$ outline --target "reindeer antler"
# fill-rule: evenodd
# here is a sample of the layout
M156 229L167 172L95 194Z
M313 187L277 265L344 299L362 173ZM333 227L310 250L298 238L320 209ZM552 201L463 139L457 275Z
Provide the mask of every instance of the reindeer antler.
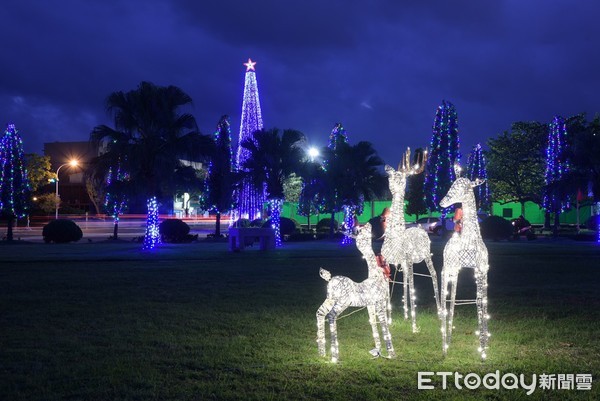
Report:
M407 174L418 174L424 171L424 168L426 163L428 150L426 148L422 154L421 162L411 166L410 156L411 154L410 147L408 147L406 152L403 155L401 163L399 164L398 171Z

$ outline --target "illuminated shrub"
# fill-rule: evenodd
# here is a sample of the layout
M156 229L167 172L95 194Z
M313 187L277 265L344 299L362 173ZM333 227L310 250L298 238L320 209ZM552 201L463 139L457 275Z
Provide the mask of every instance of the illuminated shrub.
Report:
M81 229L74 221L66 219L54 220L44 226L42 233L44 242L48 243L52 242L59 243L77 242L82 238L83 234Z

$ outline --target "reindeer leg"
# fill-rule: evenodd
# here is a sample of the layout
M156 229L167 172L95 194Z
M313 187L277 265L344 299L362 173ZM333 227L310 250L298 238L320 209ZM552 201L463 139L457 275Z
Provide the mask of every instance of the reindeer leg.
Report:
M411 312L411 316L412 332L416 334L419 330L416 323L416 292L414 286L414 281L413 266L412 261L406 261L407 271L407 276L409 284L409 297Z
M381 302L377 305L377 313L379 321L381 326L383 337L385 342L388 355L388 358L395 358L396 356L395 351L393 347L391 333L386 318L386 307L385 303Z
M449 346L451 342L452 337L453 323L453 319L455 304L457 289L457 285L458 273L450 277L451 293L451 298L449 311L448 315L447 334L447 346Z
M448 315L447 306L448 278L448 273L445 264L444 266L441 275L442 280L441 287L440 310L439 308L438 314L441 321L442 342L443 354L446 355L447 351L447 313Z
M346 308L346 306L338 304L335 304L332 308L328 315L330 327L331 354L332 356L331 360L333 363L337 363L339 359L339 346L337 334L337 316L343 312Z
M439 316L440 308L440 301L438 287L437 274L434 267L431 256L431 254L429 254L425 259L426 264L431 276L434 293L434 297L435 299L438 312L438 317L441 317Z
M408 305L410 294L409 295L408 283L408 278L409 274L407 270L408 268L405 263L401 264L403 275L403 299L404 315L404 319L407 321L408 317L409 303Z
M381 344L378 327L377 326L377 316L376 311L374 305L368 305L367 308L369 316L369 322L371 326L374 340L375 344L375 348L369 352L374 356L379 356L381 351Z
M479 330L479 339L480 345L478 350L480 353L482 359L486 359L486 350L489 339L487 306L487 272L476 271L477 295L476 304L477 302Z
M327 298L319 308L316 313L317 321L317 342L319 354L321 357L326 355L325 345L326 347L325 330L325 316L330 312L335 302Z

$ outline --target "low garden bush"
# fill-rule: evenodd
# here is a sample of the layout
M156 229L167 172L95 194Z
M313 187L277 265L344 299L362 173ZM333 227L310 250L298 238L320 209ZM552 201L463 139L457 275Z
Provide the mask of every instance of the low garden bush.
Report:
M52 242L59 243L78 242L83 236L82 230L73 220L65 219L54 220L45 225L42 232L44 242L48 243Z
M169 243L174 243L189 242L194 240L194 236L189 236L190 229L189 225L183 221L178 219L169 219L162 221L159 225L159 229L162 241Z
M283 217L280 217L281 225L280 231L282 236L290 235L296 232L299 228L299 224L295 220ZM262 227L267 228L271 228L271 218L263 223Z
M329 218L322 218L317 224L317 231L329 231L331 219ZM339 225L337 221L335 219L334 222L334 231L336 231L339 229Z
M511 237L513 231L513 227L511 222L499 216L490 216L482 221L480 224L481 233L483 238L496 240L500 240L507 239Z

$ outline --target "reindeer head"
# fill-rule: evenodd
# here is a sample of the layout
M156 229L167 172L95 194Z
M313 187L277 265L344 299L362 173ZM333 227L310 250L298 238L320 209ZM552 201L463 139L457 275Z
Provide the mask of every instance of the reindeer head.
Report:
M461 177L463 178L457 178L453 183L445 197L440 201L440 205L442 208L446 208L454 204L467 202L470 198L474 196L473 192L473 188L484 183L485 180L478 179L472 181L467 178Z
M372 228L369 222L359 229L358 233L355 238L356 238L356 245L360 252L366 257L369 252L373 252L372 247Z
M400 163L397 171L392 167L388 165L385 166L385 170L389 177L389 188L392 195L405 192L407 175L408 176L421 173L424 169L427 156L427 150L424 151L420 162L411 166L410 161L410 148L407 148L407 150L404 154Z

